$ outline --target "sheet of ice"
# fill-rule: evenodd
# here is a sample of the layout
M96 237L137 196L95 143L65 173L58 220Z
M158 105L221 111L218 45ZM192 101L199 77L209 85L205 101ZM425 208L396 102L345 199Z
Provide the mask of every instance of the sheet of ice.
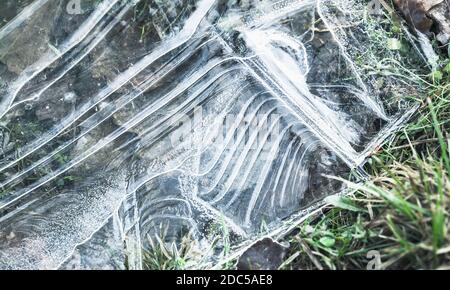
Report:
M79 0L41 1L8 1L1 2L0 42L0 268L20 269L75 268L142 268L144 253L152 250L155 240L176 245L188 235L201 253L197 267L210 267L225 260L257 238L282 231L303 217L327 196L343 192L345 186L330 176L358 179L365 178L361 166L370 152L407 120L417 105L407 97L418 96L421 86L419 75L428 69L411 35L396 29L382 13L375 13L367 7L370 1L352 0L221 1L217 0L161 1ZM400 48L388 47L393 40L402 44Z

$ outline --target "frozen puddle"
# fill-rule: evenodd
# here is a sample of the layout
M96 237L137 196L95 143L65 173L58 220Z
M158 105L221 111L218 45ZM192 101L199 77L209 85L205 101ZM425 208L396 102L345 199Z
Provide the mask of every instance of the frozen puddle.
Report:
M144 253L159 243L179 243L189 237L200 254L195 267L212 267L236 255L245 246L263 236L280 234L321 204L323 198L345 191L344 185L331 176L362 180L365 174L361 167L366 157L387 137L404 123L417 106L410 100L420 92L419 71L426 71L425 62L411 35L384 17L384 10L370 1L347 0L233 1L194 0L184 1L124 1L114 0L92 1L7 1L0 3L0 221L0 268L10 269L85 268L142 268Z

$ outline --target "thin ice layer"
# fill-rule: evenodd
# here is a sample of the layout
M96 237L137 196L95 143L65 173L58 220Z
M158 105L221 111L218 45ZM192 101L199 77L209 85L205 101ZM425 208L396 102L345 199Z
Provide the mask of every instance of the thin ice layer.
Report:
M329 176L349 177L351 170L358 167L371 149L402 122L414 106L404 96L417 94L419 81L415 74L416 64L407 60L403 51L383 46L383 33L390 25L367 14L364 1L318 1L245 2L202 0L198 1L117 1L81 2L81 14L74 13L71 1L34 1L0 30L0 97L1 133L0 268L142 268L144 253L156 245L154 240L177 244L188 235L212 262L228 257L225 243L230 243L234 250L266 233L284 227L287 220L328 196L343 191L343 185ZM17 50L11 39L24 34L30 36L35 46ZM403 48L414 54L413 45L398 32ZM37 27L43 27L42 35L31 37ZM217 236L224 236L225 228L228 240L217 243ZM46 17L49 10L55 10L55 18Z

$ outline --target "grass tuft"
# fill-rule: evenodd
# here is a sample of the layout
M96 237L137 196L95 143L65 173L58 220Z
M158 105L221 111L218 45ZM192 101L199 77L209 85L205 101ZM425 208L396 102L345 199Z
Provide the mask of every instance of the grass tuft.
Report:
M448 142L450 107L450 56L441 58L442 70L429 76L433 82L430 86L428 96L423 102L417 119L397 135L394 142L383 147L368 163L367 170L373 175L370 181L362 185L345 181L354 192L348 196L332 199L329 206L320 217L306 222L292 235L287 238L291 245L289 255L282 267L284 269L450 269L449 196L450 190L450 154Z

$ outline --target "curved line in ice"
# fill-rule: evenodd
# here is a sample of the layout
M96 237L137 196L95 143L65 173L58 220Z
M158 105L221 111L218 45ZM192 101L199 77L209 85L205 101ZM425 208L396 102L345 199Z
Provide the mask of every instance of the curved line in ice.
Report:
M17 80L8 89L8 94L4 97L0 103L0 120L8 112L16 97L20 90L32 79L38 74L57 60L82 41L89 33L101 20L119 0L107 0L99 5L93 14L89 16L88 20L73 34L71 38L62 44L60 48L58 48L59 54L52 53L48 52L32 65L27 67L21 74Z
M215 1L213 0L202 0L202 6L200 6L186 22L187 27L186 27L175 37L165 42L135 65L127 70L116 78L107 88L103 90L91 101L83 105L80 109L83 113L77 116L73 116L61 122L60 126L55 127L58 135L69 127L86 112L90 110L132 78L158 59L171 51L187 42L193 35L197 27L207 12ZM15 160L0 168L0 172L16 164L23 159L42 147L46 143L53 139L56 136L50 136L49 139L44 142L33 142L26 147L28 151Z

